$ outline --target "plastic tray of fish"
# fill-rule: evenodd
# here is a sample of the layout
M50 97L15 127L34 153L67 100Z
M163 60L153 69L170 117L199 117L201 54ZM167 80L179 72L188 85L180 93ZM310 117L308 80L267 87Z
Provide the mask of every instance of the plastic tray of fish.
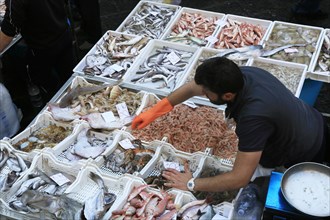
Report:
M318 47L314 57L311 63L309 71L312 73L307 75L307 77L313 79L313 80L322 81L328 83L330 83L330 35L330 29L325 29L323 32L321 39L321 43L319 47Z
M121 128L132 120L133 116L140 113L144 107L143 103L146 103L145 99L148 99L148 93L141 91L137 91L134 89L127 89L117 85L112 87L107 84L98 84L103 82L83 78L85 77L77 76L72 80L71 86L59 98L58 103L48 105L48 110L53 116L55 118L59 120L71 120L82 119L88 121L88 122L92 128L99 129L112 130ZM61 108L61 103L66 103L67 107ZM67 93L76 94L69 99L65 98L71 96Z
M142 184L139 179L135 178L135 179L127 175L125 175L118 177L113 177L102 175L100 169L93 164L89 164L78 174L77 179L66 192L66 196L82 205L85 205L84 209L84 213L89 212L90 216L97 216L97 218L86 218L89 219L101 219L107 215L96 215L95 211L99 208L104 214L109 211L113 210L113 207L117 207L124 196L125 198L127 189L132 187L133 184ZM104 199L103 201L110 200L107 204L89 204L97 201L97 197L102 192ZM102 207L97 207L99 205Z
M249 66L253 66L261 68L269 72L282 82L296 97L299 97L306 77L308 66L304 64L300 64L296 63L282 61L266 58L257 58L249 60L248 64Z
M126 188L120 200L116 205L117 206L113 205L111 209L105 214L103 219L113 219L120 216L124 217L125 215L136 216L144 216L152 214L158 216L165 211L170 210L175 210L176 212L176 207L180 206L182 197L182 191L173 189L167 191L156 189L147 185L140 181L137 180L141 178L136 178L136 180L130 184L130 186ZM148 204L142 209L132 209L131 206L134 206L134 203L140 201Z
M310 70L310 65L316 54L317 49L321 46L321 36L324 29L320 27L310 26L284 22L280 21L274 21L272 26L265 39L264 44L264 49L267 50L278 49L283 48L276 53L269 56L263 56L268 58L297 63L304 64L308 65Z
M91 49L77 65L73 70L74 72L85 75L99 77L105 81L112 80L116 80L121 79L132 65L135 59L140 53L143 49L149 40L149 38L145 37L138 36L130 34L126 34L114 31L107 31L95 45Z
M262 45L266 37L272 26L272 21L268 20L252 18L248 17L227 14L219 26L218 30L214 33L212 41L208 43L207 47L219 49L223 49L240 48L245 46L256 45Z
M128 33L140 36L146 36L152 39L161 39L161 38L165 31L171 24L178 13L181 7L176 5L165 4L156 2L146 1L140 1L136 6L116 30L118 32Z
M7 140L12 147L23 155L36 154L41 152L43 148L48 147L52 148L52 147L63 144L68 137L76 131L78 123L72 122L70 123L66 122L62 122L54 120L50 114L46 112L42 112L44 113L39 114L33 124L12 138Z
M4 204L8 210L18 213L27 214L27 216L33 216L36 218L51 219L55 217L55 212L60 210L54 210L53 214L45 210L52 210L51 207L47 207L47 204L50 205L51 201L58 202L57 198L61 197L70 187L76 179L76 177L82 168L81 166L66 166L56 162L55 158L48 154L40 154L33 163L27 172L16 181L10 189L7 195L2 197ZM57 205L53 204L55 209L62 208ZM35 199L41 198L42 196L41 204Z
M148 164L152 163L153 159L157 154L159 150L157 147L154 147L142 142L134 137L129 133L122 130L117 132L115 142L113 146L106 152L102 156L95 159L95 163L101 170L102 174L110 176L121 176L126 173L127 174L135 174L144 177L147 170Z
M7 198L9 191L13 184L20 180L21 177L27 172L29 172L29 168L34 166L36 160L41 156L38 154L32 158L21 154L9 146L9 144L3 141L0 141L0 154L1 159L0 164L1 164L0 169L0 199Z
M47 152L54 155L59 162L69 165L77 162L86 163L89 158L94 159L98 157L103 155L112 148L116 141L116 133L112 131L113 132L101 132L93 129L86 123L82 123L73 135L69 136L64 142L64 143L51 149L47 149Z
M177 88L182 85L182 80L184 79L185 75L199 48L171 42L159 40L151 40L139 57L128 72L123 85L127 87L148 91L164 97Z
M183 6L171 25L166 31L162 37L162 39L168 41L181 43L199 47L207 45L208 41L207 42L208 37L212 36L217 29L219 23L225 16L225 14L221 13L214 12L196 9L184 7Z
M155 184L159 187L163 187L164 180L160 173L167 168L173 168L184 172L184 163L188 161L189 168L195 177L199 173L203 163L206 153L202 152L189 153L177 150L174 146L166 142L166 138L163 138L163 140L155 140L147 143L151 146L158 150L157 152L150 162L146 167L146 169L142 176L141 176L147 184Z

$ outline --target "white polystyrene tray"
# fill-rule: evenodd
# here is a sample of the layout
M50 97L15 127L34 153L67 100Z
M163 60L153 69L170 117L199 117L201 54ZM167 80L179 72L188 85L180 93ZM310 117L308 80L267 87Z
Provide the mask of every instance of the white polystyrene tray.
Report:
M121 210L126 203L129 196L134 188L142 185L145 185L141 179L136 177L135 178L131 178L132 181L130 183L125 189L124 193L122 195L120 200L110 208L110 210L106 213L102 219L104 220L106 219L110 219L112 215L112 211L117 210ZM181 204L182 204L181 200L182 196L182 191L173 189L171 189L167 191L167 192L175 197L174 200L174 205L175 203L178 207L180 203ZM148 187L143 191L146 191L150 193L155 193L159 194L161 190L150 187Z
M191 8L186 7L182 7L177 16L175 17L173 22L172 23L163 35L161 39L165 40L167 40L165 39L172 35L171 34L173 29L178 23L181 19L181 17L183 13L198 14L206 18L212 17L216 17L218 20L219 21L223 20L225 16L225 14L221 13L208 11ZM217 24L215 24L215 28L213 32L210 36L212 36L218 29L219 25ZM197 46L196 44L192 44L189 46ZM179 41L178 43L180 43Z
M178 13L181 7L176 5L166 4L157 2L147 1L140 1L125 19L119 26L116 30L118 32L129 33L137 35L141 35L137 33L133 33L125 31L124 29L126 25L134 15L136 15L141 8L144 4L153 5L160 7L164 7L170 9L168 10L174 11L174 12L170 20L166 26L162 31L163 33L159 35L159 38L157 39L161 39L162 36L166 30L172 23L175 17ZM151 36L146 36L149 37Z
M52 125L60 126L66 129L72 129L71 135L72 134L73 134L77 128L77 123L72 122L70 123L66 122L62 122L54 120L50 114L46 112L42 112L44 113L38 115L34 123L30 126L29 126L24 130L12 138L7 140L8 142L12 147L12 148L16 150L22 154L28 156L29 153L33 153L35 154L39 153L44 149L33 149L33 150L29 152L25 152L15 148L14 145L23 139L26 138L30 137L32 133L42 128L47 126ZM62 145L65 141L70 135L56 145L59 146L57 145Z
M116 177L121 176L125 173L117 172L113 171L105 166L105 158L103 157L106 157L113 153L117 148L119 148L123 151L125 151L125 149L120 146L119 142L123 140L127 139L131 141L137 139L129 133L125 131L122 130L117 132L116 139L114 144L111 149L110 149L102 155L104 155L104 156L96 158L95 160L95 164L99 167L100 167L102 174L109 176L114 176ZM149 167L153 160L152 158L139 172L135 171L132 175L134 174L142 177L146 177L147 168ZM154 158L157 153L158 155L159 150L161 150L156 147L152 146L146 143L142 143L145 148L146 149L153 150L154 154L153 158Z
M260 44L263 44L267 36L267 35L271 28L273 23L272 21L268 20L254 18L241 16L231 14L227 14L223 19L224 23L220 24L217 30L214 34L213 36L217 38L219 40L218 36L219 36L220 33L228 19L235 20L241 22L245 22L249 24L256 25L260 25L265 31L265 32L260 42ZM216 42L210 42L207 46L207 47L214 48L214 43Z
M77 177L78 173L84 168L80 165L71 166L67 166L59 163L56 160L52 155L46 154L39 154L39 156L34 160L29 169L27 173L26 171L23 176L21 176L19 180L14 183L14 184L6 195L1 198L7 210L12 212L15 214L17 213L22 214L26 214L31 217L38 218L41 216L46 219L50 217L49 216L45 217L46 212L34 213L27 213L19 211L14 210L8 206L9 202L16 199L16 195L15 194L20 187L22 183L23 183L30 177L28 177L30 173L32 173L37 169L38 169L46 173L46 175L50 175L47 170L50 168L53 170L55 170L64 175L69 175L75 177ZM69 187L68 187L64 193L70 189L73 184L74 183L77 179L72 182L71 182Z
M323 46L325 43L325 38L327 34L330 35L330 29L326 29L322 32L321 37L321 42L315 53L315 55L313 58L309 67L309 74L307 74L307 78L310 78L317 81L321 81L323 82L330 83L330 71L316 71L316 67L318 64L321 53L321 50Z
M301 64L283 61L266 58L255 58L249 60L247 65L249 66L253 66L254 61L271 64L275 66L282 66L291 68L296 69L300 69L301 71L301 75L299 83L294 94L297 97L299 97L305 80L306 78L307 70L308 66L304 64ZM270 70L266 70L266 71L271 72Z
M130 34L127 34L110 30L106 32L99 40L81 60L75 67L73 70L73 72L83 75L88 76L86 77L94 76L95 78L99 78L103 80L104 81L117 81L117 79L114 79L109 77L97 75L93 75L87 74L82 70L87 66L86 62L86 58L91 55L96 55L97 49L99 45L103 45L105 43L105 39L107 39L109 35L116 36L124 36L125 38L132 39L135 37L139 37L138 36ZM134 57L135 58L127 58L120 60L123 61L132 59L134 63L134 61L138 55L144 48L143 46L136 54ZM109 59L110 58L113 56L110 53L107 55ZM105 65L107 66L111 66L110 63L109 65ZM123 52L124 54L124 51L120 51ZM125 76L126 75L122 76L125 77Z
M311 63L316 55L317 48L318 49L321 45L321 38L323 30L323 28L319 27L304 25L297 24L285 22L279 21L274 21L273 24L265 37L263 43L264 47L266 47L269 40L273 32L274 28L278 25L283 25L300 28L314 30L318 30L320 31L319 36L316 42L314 42L315 44L315 50L312 56L308 65L308 70L310 70ZM287 45L283 43L281 46ZM272 58L270 59L274 59L276 58Z
M60 163L68 165L74 164L79 162L82 163L87 163L87 162L89 158L79 159L81 160L75 161L70 161L66 158L65 153L66 150L73 144L77 141L77 138L79 134L82 130L86 128L90 130L88 132L87 134L88 136L97 138L103 140L106 142L112 140L111 143L99 157L101 157L105 154L110 150L111 150L116 141L116 133L114 132L104 132L102 133L92 129L88 124L89 123L82 123L78 128L73 135L69 136L64 142L64 143L51 149L50 148L46 149L48 153L53 154L58 161Z
M187 75L187 70L191 64L198 50L198 47L193 47L186 45L160 40L151 40L144 50L140 55L128 72L125 79L124 78L123 86L136 89L138 90L142 90L154 93L158 95L165 96L176 89L182 85L186 73ZM139 76L136 72L140 69L140 67L146 60L150 56L156 53L156 50L165 47L163 46L178 50L192 53L192 56L189 58L184 58L188 63L184 70L179 72L177 76L175 87L173 89L173 83L170 84L171 89L166 87L162 88L157 88L163 84L163 81L155 82L140 82L142 83L136 82L137 83L131 82L132 79Z

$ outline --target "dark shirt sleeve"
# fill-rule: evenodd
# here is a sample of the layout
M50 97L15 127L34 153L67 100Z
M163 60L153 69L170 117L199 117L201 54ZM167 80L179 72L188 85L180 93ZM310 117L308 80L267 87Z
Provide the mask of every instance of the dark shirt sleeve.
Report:
M20 33L22 25L25 19L24 20L25 17L24 0L6 0L5 2L6 6L6 10L5 14L4 19L1 25L1 31L8 36L13 37L17 34Z
M273 126L266 118L260 117L248 116L250 117L245 117L241 118L238 124L237 123L236 133L239 139L238 148L240 151L247 152L262 151L265 147L267 142L274 131L274 127Z

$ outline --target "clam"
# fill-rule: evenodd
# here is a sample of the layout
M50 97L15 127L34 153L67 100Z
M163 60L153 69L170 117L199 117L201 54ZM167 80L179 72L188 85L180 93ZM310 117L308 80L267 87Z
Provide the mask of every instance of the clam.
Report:
M120 87L118 86L114 86L111 91L110 94L110 102L113 102L116 98L122 94L122 91Z

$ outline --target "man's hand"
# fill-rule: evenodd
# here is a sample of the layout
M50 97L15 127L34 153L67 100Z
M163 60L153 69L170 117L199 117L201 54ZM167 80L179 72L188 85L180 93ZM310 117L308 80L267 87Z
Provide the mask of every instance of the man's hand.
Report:
M164 185L168 187L178 188L179 189L188 191L187 185L188 181L192 178L192 173L190 172L188 163L186 162L184 166L185 170L184 174L174 169L168 169L165 171L163 171L162 176L168 180Z

